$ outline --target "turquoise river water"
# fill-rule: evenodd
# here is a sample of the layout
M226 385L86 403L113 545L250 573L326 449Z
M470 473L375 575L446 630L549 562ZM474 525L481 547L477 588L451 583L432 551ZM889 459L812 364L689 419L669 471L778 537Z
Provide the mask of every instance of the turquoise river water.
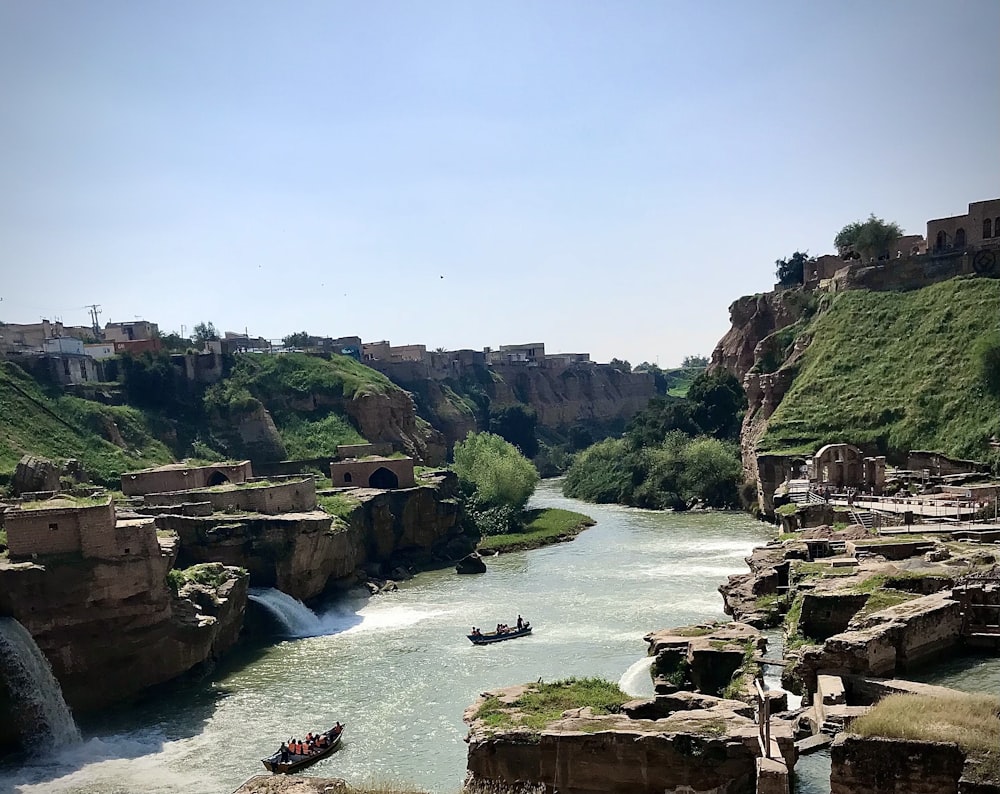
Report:
M747 571L743 558L774 531L741 513L667 513L586 504L560 496L558 481L545 481L533 498L533 506L570 508L593 516L598 522L572 542L489 559L486 575L457 576L452 569L420 574L391 594L332 602L314 618L316 636L281 639L240 650L208 679L171 686L138 704L80 722L83 742L32 762L8 761L0 767L0 792L99 794L229 794L251 775L264 771L259 761L287 737L325 728L338 719L347 725L342 749L304 774L344 778L353 783L403 782L433 794L458 794L465 774L464 709L485 689L522 682L597 675L618 682L636 696L652 693L642 636L651 630L725 617L717 588L729 574ZM473 647L464 636L473 624L484 628L515 620L518 612L534 624L534 636L492 646ZM828 793L828 760L813 755L802 767L800 794ZM998 688L1000 665L993 663L956 670L963 688Z

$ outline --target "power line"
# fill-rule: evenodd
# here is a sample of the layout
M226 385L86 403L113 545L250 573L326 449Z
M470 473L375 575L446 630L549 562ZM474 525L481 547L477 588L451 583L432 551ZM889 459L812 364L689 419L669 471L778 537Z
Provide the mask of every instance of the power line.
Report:
M101 314L101 305L93 304L83 307L88 309L92 319L92 328L96 339L100 339L100 328L98 318L99 314Z

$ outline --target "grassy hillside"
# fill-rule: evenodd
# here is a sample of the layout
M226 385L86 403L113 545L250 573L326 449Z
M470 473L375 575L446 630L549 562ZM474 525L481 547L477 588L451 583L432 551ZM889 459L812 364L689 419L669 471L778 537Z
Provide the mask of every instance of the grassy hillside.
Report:
M205 400L206 408L222 412L258 401L271 413L288 454L293 459L335 454L337 444L364 443L364 439L350 422L342 408L345 403L363 394L386 394L399 388L382 374L346 356L333 356L327 359L301 354L284 354L279 356L261 355L238 356L229 377L207 390Z
M171 451L154 437L142 412L126 406L107 406L73 397L47 394L35 380L11 363L0 362L0 482L8 481L22 455L28 452L55 459L78 458L95 480L114 484L122 471L166 463L172 460ZM125 446L110 443L109 436L117 439Z
M798 365L798 375L770 420L768 430L758 446L761 451L813 451L824 443L843 441L879 449L897 457L912 449L930 449L965 458L986 459L995 455L988 442L992 435L1000 435L1000 400L986 392L978 370L973 349L979 340L995 331L1000 323L1000 280L960 278L905 293L850 291L835 296L828 311L818 316L804 332L813 338Z

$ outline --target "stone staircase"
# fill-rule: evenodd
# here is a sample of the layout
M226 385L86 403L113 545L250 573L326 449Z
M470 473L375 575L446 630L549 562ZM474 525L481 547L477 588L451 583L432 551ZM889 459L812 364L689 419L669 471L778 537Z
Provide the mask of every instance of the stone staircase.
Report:
M867 529L872 531L875 527L875 515L871 512L867 511L853 510L851 512L852 523L863 525Z
M788 494L792 503L799 505L810 503L810 493L809 480L797 479L795 480L790 480L788 486Z
M828 735L832 737L844 730L845 722L843 715L834 713L830 714L828 713L825 717L820 729L821 733Z

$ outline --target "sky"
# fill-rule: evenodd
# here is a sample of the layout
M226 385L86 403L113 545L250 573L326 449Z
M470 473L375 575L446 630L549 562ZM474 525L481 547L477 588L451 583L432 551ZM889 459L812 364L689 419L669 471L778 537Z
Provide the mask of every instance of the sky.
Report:
M101 306L100 322L151 319L165 332L187 332L198 322L275 339L295 331L456 349L543 341L547 352L590 352L593 360L625 359L677 367L685 355L708 355L729 326L728 305L739 296L772 289L776 259L798 250L827 254L840 227L873 213L922 234L928 219L966 213L968 202L1000 197L1000 3L995 0L771 0L448 2L197 0L0 0L0 322L89 324L88 304Z

